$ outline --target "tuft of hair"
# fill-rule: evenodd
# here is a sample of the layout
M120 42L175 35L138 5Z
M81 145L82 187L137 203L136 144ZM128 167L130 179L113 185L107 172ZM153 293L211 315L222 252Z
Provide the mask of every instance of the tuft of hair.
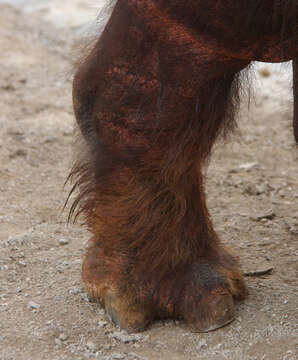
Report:
M105 4L103 6L100 10L96 20L96 27L97 35L101 34L108 21L117 2L117 0L105 0Z

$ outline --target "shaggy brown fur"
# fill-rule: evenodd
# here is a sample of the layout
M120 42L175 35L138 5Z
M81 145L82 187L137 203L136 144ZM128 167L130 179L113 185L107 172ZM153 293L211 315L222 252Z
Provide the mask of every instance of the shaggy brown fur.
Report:
M233 297L241 299L247 294L236 260L220 243L214 229L206 206L202 169L218 136L233 130L235 113L238 109L241 82L239 72L248 67L252 60L284 62L297 56L297 1L255 0L228 1L205 0L118 0L108 23L99 39L79 67L74 79L73 95L76 118L84 138L87 155L76 164L71 175L80 193L71 210L83 213L89 228L93 235L83 266L83 279L90 293L103 302L110 317L115 323L129 330L141 330L155 317L182 317L198 330L207 331L224 325L233 319Z

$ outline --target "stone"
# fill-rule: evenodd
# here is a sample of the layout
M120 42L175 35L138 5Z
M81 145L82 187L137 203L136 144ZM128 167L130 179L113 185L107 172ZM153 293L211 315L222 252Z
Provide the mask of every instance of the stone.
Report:
M252 169L257 167L258 165L258 163L256 162L252 162L250 163L244 163L239 165L239 169L240 169L248 171Z
M28 305L29 308L32 309L36 310L40 309L40 305L32 301L30 301Z
M116 353L112 354L112 359L115 359L120 360L125 359L125 355L120 353Z
M97 349L97 345L94 343L90 341L88 342L87 342L86 346L90 351L95 352Z
M62 341L60 339L56 338L55 340L55 344L58 346L61 346L62 345Z
M68 339L68 335L64 333L63 333L59 335L59 339L62 341L66 341Z
M200 340L196 348L198 349L196 350L200 350L207 347L207 341L205 339L201 339L203 340Z
M59 239L59 245L64 246L68 244L69 244L69 240L65 239L61 238L63 239Z
M99 321L98 323L98 327L102 328L106 326L108 323L107 321Z

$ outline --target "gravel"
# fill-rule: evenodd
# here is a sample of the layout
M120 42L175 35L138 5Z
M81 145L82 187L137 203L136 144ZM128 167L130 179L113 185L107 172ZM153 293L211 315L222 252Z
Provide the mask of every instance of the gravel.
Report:
M144 335L140 334L128 334L124 332L114 332L108 336L111 337L109 338L115 339L123 343L127 343L136 342L143 340L145 337Z

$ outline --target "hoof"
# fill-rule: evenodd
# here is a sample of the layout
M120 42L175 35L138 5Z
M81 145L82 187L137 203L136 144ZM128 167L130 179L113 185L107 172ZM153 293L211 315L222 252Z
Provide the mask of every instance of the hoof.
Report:
M204 303L204 307L201 313L199 310L200 318L194 323L195 329L199 332L208 332L213 331L226 325L230 323L234 320L234 302L231 294L226 294L224 295L216 295L208 299L207 297L208 302Z
M128 333L139 332L143 331L149 324L152 320L147 310L139 305L132 304L125 299L125 297L119 296L115 293L111 291L107 291L104 297L104 304L107 316L109 320L121 329L127 331Z
M122 279L120 275L116 276L117 272L107 273L102 261L94 262L93 256L94 252L91 253L90 258L86 257L83 268L83 278L89 292L104 305L107 316L112 323L129 333L143 331L150 325L155 318L165 318L184 319L194 331L203 332L210 332L231 323L234 319L234 300L240 300L246 297L247 291L236 261L225 249L219 248L215 256L207 258L202 257L192 264L168 273L161 280L159 273L155 273L145 281L139 281L145 275L135 268L130 279Z

